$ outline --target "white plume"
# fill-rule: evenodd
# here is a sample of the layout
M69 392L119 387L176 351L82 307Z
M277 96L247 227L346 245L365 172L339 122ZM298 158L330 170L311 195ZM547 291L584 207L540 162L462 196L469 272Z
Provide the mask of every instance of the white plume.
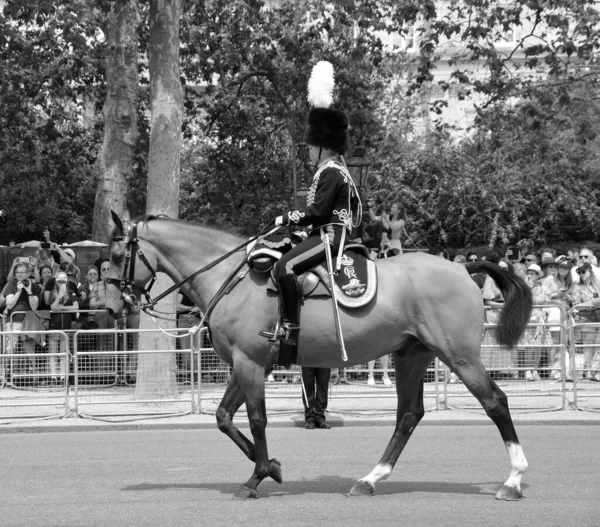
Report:
M313 67L310 78L308 82L308 101L310 105L316 108L329 108L333 102L334 76L334 72L332 64L326 61L320 61Z

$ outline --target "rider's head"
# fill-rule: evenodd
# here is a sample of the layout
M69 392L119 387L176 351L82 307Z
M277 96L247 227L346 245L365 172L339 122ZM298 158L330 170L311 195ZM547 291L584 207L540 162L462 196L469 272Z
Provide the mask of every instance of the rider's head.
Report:
M322 148L324 150L329 150L336 154L343 155L348 148L349 141L348 130L349 122L348 117L345 112L338 110L334 110L327 108L312 108L309 112L307 125L304 140L308 145Z
M334 86L333 67L329 62L321 61L313 68L308 86L308 100L312 107L309 111L305 133L304 140L308 145L318 147L324 151L328 150L334 154L344 155L349 145L349 138L348 134L349 122L347 114L340 110L335 110L330 108L333 102L333 90Z

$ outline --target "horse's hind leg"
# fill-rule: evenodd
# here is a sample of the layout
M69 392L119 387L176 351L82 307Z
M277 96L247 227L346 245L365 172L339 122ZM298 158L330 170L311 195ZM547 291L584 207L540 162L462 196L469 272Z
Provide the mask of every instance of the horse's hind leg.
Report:
M468 389L479 401L489 417L493 420L499 430L510 458L511 472L507 480L496 495L496 499L503 500L518 500L522 498L521 481L523 475L527 469L528 464L518 439L510 413L506 396L485 369L479 358L468 361L455 359L450 366L460 378Z
M398 352L394 353L396 388L398 400L396 424L392 437L381 459L371 473L357 482L350 491L350 495L372 495L375 490L375 485L379 480L386 479L391 473L401 453L424 414L423 395L423 380L425 372L434 355L433 352L417 341L413 341L411 344Z
M233 424L233 418L236 412L245 400L245 395L241 387L234 370L222 400L216 412L217 424L219 429L234 441L234 442L251 461L256 462L255 445ZM269 461L269 471L268 475L278 483L282 483L281 468L281 464L276 458Z

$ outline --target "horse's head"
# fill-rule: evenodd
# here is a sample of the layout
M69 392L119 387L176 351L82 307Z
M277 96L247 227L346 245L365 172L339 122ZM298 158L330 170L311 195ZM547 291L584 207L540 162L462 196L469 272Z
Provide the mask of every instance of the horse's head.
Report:
M138 222L134 221L126 230L121 220L115 212L111 211L112 219L115 224L115 228L111 236L110 245L110 270L106 282L106 310L114 318L118 319L124 314L130 313L139 309L141 297L149 291L144 287L150 280L155 278L156 260L150 244L139 239L137 231Z

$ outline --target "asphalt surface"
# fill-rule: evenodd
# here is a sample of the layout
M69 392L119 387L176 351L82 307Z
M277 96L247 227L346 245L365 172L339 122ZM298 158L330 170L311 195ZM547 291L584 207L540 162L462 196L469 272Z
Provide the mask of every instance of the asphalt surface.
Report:
M393 428L382 426L353 426L311 431L292 427L277 427L267 430L271 456L281 459L284 481L281 486L268 479L260 487L260 500L238 501L231 499L235 489L251 475L252 465L229 439L215 429L115 431L111 429L81 433L60 432L31 434L17 433L0 435L0 526L85 526L244 525L248 526L303 525L371 525L375 524L459 526L600 526L598 510L600 482L600 427L580 425L516 426L530 467L524 479L524 499L518 502L498 502L493 495L509 474L508 458L496 428L490 425L457 425L418 427L389 479L378 484L374 498L346 496L355 481L371 471L386 446Z

